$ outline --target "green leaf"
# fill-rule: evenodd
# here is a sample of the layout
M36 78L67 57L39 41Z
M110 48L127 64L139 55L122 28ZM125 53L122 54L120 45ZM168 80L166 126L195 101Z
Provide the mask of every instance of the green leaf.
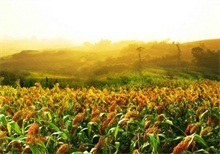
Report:
M219 150L213 146L209 146L211 147L207 148L208 151L210 151L210 153L219 153Z
M128 121L130 119L124 118L122 119L117 123L120 124L124 121Z
M70 140L70 134L68 130L66 129L64 129L62 134L61 135L64 139L68 139L69 142Z
M93 142L95 138L99 138L101 136L96 134L92 137L92 142Z
M209 152L203 149L201 149L193 152L196 154L198 153L199 154L203 153L204 154L209 154Z
M158 134L159 137L162 137L166 139L166 136L163 134Z
M12 121L8 123L7 122L7 127L9 135L11 136L11 131L12 129L15 130L16 133L21 134L21 132L20 128L17 123L18 122Z
M196 141L202 144L207 147L207 144L203 138L197 134L195 134Z
M67 129L65 132L65 130L63 131L58 131L53 133L52 136L54 135L58 135L62 137L62 139L66 140L70 140L70 135Z
M202 113L199 117L199 119L202 119L203 117L209 110L206 110L206 111Z
M82 132L83 132L87 130L89 128L84 128L79 131Z
M71 120L67 120L66 122L65 120L65 124L66 128L67 128L72 125L72 121Z
M47 122L52 129L56 131L60 131L60 129L54 124L50 122Z
M170 120L166 119L165 122L166 124L173 125L173 122Z
M88 132L88 136L92 135L91 134L92 129L92 125L97 125L97 123L95 122L89 122L87 125Z
M138 143L140 141L138 140L134 140L133 142L132 140L130 147L131 151L133 151Z
M51 113L48 111L43 113L48 116L49 120L53 119L52 118Z
M99 117L102 117L107 114L105 113L100 113Z
M116 140L118 134L119 128L118 124L115 128L114 132L114 136Z
M151 145L153 145L153 147L156 147L157 144L154 134L149 134L149 137Z
M116 151L118 151L120 146L120 142L115 142Z
M67 134L63 132L62 131L61 136L64 140L67 140L68 138Z
M96 149L97 148L92 148L90 151L90 153L94 153L94 152Z
M87 125L88 131L88 136L90 136L92 127L92 125L90 124Z
M86 134L83 132L79 132L77 135L79 143L81 141L83 141L84 142L87 138Z
M25 118L22 123L21 133L24 134L25 134Z
M0 122L4 123L2 124L6 126L7 124L7 122L4 114L0 114Z
M214 114L219 120L220 118L220 112L218 108L219 107L216 107L212 108L211 112L212 110L212 114Z
M44 142L42 141L41 140L38 146L40 146L41 150L46 150L46 146Z
M146 142L141 146L141 150L142 150L151 144L148 143L150 142Z
M10 144L15 141L20 141L18 142L26 143L25 138L26 140L26 135L23 135L16 138L10 137L6 137L4 138L12 141L10 142L8 143Z
M116 117L119 117L123 115L122 113L118 113L117 112Z
M69 115L65 115L63 118L64 122L65 121L67 120L71 118L68 118L71 116Z
M183 136L178 136L175 138L171 140L175 141L177 140L181 140L185 137Z
M74 152L71 154L84 154L81 152Z
M29 145L30 148L33 154L42 154L41 150L40 149L40 148L35 145Z
M11 135L11 127L10 123L7 123L7 128L9 135L10 137Z
M59 135L63 133L62 131L58 131L51 134L53 135L51 136L55 135Z
M153 152L156 154L158 153L158 141L154 134L149 134L149 137L150 143L153 148Z
M12 121L8 123L10 124L12 129L14 130L19 134L21 134L21 132L20 128L17 123L18 122Z

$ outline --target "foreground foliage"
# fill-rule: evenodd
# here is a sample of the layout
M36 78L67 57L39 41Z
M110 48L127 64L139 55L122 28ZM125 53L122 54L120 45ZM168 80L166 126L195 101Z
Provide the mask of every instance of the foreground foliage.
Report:
M59 84L55 84L52 89L44 89L38 83L33 87L27 88L4 86L0 86L0 153L5 153L9 152L16 153L83 153L172 153L220 153L220 93L220 82L205 80L178 87L167 86L159 87L153 85L139 86L116 87L97 89L93 87L89 88L74 89L68 88L59 88Z

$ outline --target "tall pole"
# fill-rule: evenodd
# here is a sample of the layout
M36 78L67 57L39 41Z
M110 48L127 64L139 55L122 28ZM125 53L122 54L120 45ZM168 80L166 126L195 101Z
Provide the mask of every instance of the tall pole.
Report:
M139 60L138 65L138 71L140 75L142 75L142 71L141 58L141 52L145 49L143 47L139 47L137 48Z
M182 52L180 48L180 47L178 42L174 44L176 45L178 51L177 56L177 64L180 65L181 52Z

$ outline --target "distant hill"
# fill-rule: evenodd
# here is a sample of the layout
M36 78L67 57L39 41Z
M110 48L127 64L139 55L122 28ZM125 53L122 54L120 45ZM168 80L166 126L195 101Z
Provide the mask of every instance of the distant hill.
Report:
M189 42L183 43L184 46L192 47L197 46L203 47L214 50L220 50L220 39L212 39L210 40L204 40Z
M81 47L75 48L68 47L66 48L56 48L36 50L23 50L20 52L13 54L9 56L5 56L0 58L0 69L6 71L19 71L21 70L29 72L38 72L42 73L62 75L74 77L85 77L103 74L110 72L120 72L124 70L131 70L137 67L136 65L139 59L138 54L137 47L141 46L145 49L141 53L141 58L143 67L149 65L149 64L153 65L162 64L157 62L164 60L164 63L172 62L175 61L175 56L178 52L176 45L172 43L166 42L147 42L149 43L134 41L127 41L116 43L112 43L108 41L103 41L94 45L88 43ZM191 62L192 58L191 49L194 47L200 47L212 50L220 50L220 39L215 39L211 40L206 40L191 42L184 43L179 45L182 51L181 56L181 61Z
M181 48L182 46L182 50L185 52L183 53L185 56L190 55L192 56L191 51L192 48L195 47L200 47L204 49L208 49L213 50L215 51L220 50L220 39L213 39L209 40L203 40L191 42L187 42L180 45Z

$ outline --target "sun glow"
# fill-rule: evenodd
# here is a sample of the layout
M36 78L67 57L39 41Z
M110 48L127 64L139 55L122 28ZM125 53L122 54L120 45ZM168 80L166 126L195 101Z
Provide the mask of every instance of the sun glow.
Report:
M76 43L82 43L86 41L95 42L99 41L101 39L109 39L113 41L132 39L142 40L146 41L151 40L160 40L169 39L181 42L195 40L214 38L220 38L220 1L214 0L177 1L171 0L164 1L160 0L144 1L140 0L136 1L132 0L124 1L126 0L117 1L99 0L89 1L85 0L79 1L62 0L58 1L46 0L42 1L34 0L19 0L15 1L11 0L1 0L1 20L0 29L1 39L8 38L29 38L34 36L41 39L51 39L60 38L69 39Z

